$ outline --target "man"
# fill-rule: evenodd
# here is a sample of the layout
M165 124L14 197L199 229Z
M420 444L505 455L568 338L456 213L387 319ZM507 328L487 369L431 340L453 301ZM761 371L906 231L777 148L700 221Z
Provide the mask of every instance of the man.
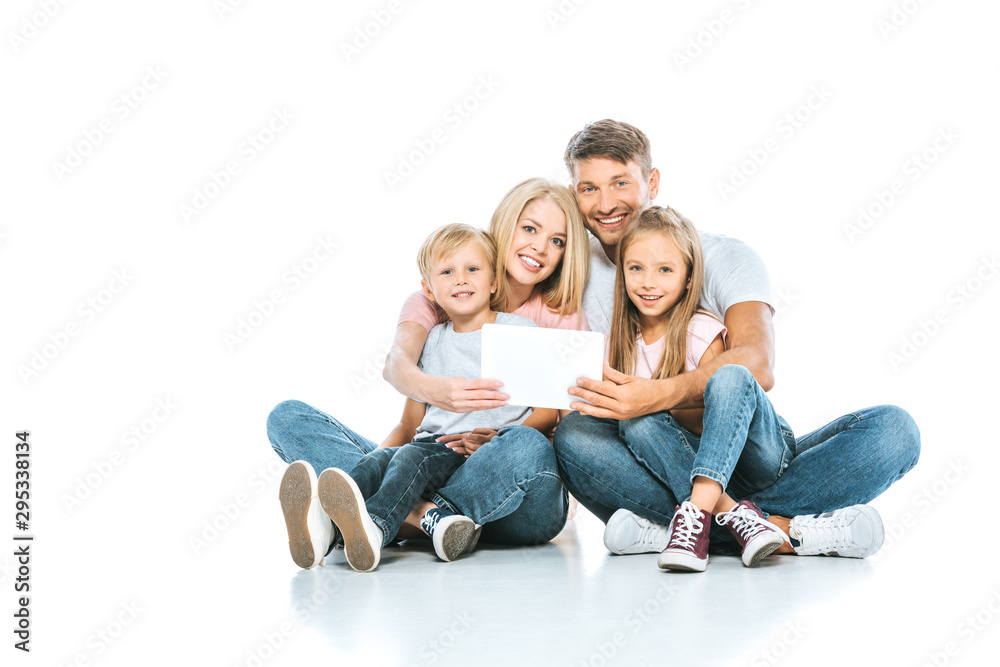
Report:
M575 410L556 430L555 445L564 482L577 499L607 524L617 509L626 509L606 531L606 544L617 553L657 552L666 546L666 527L680 498L617 438L617 420L634 419L676 408L700 407L709 377L726 363L746 367L765 391L773 386L774 341L769 279L761 259L746 244L723 236L701 233L705 257L705 284L701 305L723 321L728 331L726 351L698 370L659 381L626 376L606 366L602 383L583 379L570 392L588 402L574 402ZM770 520L792 536L793 543L780 550L802 554L825 553L857 557L869 556L882 545L882 523L874 509L858 505L872 500L915 465L919 452L919 433L910 415L895 406L881 406L849 414L795 441L794 458L777 484L747 498L771 514ZM609 331L617 245L627 224L658 195L660 174L652 165L649 141L639 129L625 123L605 119L588 125L570 140L564 158L571 174L578 205L591 234L591 270L583 307L592 331ZM383 376L404 394L455 412L492 408L505 404L499 381L477 379L430 378L415 366L427 332L417 323L401 322ZM732 554L734 547L722 537L721 551ZM845 508L822 516L797 516ZM683 451L672 460L684 461ZM670 459L674 453L655 452Z
M605 543L616 553L653 552L666 547L667 527L675 507L690 489L671 489L646 461L652 458L677 464L694 456L681 442L676 452L632 452L618 436L618 423L677 408L701 407L706 385L717 369L730 363L746 367L765 391L773 386L774 341L769 281L762 261L750 248L734 239L702 232L706 275L701 306L725 322L727 350L693 371L662 380L630 377L606 366L602 383L584 379L569 392L587 401L571 404L577 411L560 424L554 439L564 481L577 499L607 524L619 507L629 511L617 514L606 530ZM772 514L769 520L791 535L793 541L778 551L804 554L819 553L863 557L875 552L883 542L881 521L874 509L859 504L872 500L915 465L919 452L919 433L910 415L895 406L880 406L850 414L794 442L794 458L776 484L746 498ZM584 298L584 311L593 330L609 331L617 246L628 223L658 195L661 174L652 166L648 138L629 124L604 119L588 125L570 140L564 157L584 221L593 235L590 280ZM733 553L734 549L719 531L719 551ZM838 510L821 516L796 516Z

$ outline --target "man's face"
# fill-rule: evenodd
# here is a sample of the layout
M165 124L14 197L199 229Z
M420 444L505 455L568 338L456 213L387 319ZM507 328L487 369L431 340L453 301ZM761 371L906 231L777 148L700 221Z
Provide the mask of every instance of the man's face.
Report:
M654 168L647 179L643 179L641 168L634 161L624 164L604 157L595 157L579 161L574 165L573 182L577 202L587 227L600 241L607 251L617 245L627 225L658 194L659 172Z

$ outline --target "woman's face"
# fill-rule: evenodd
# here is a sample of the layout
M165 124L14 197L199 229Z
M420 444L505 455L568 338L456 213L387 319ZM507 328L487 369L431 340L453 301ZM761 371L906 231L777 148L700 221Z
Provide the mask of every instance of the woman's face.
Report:
M533 285L543 282L555 271L563 257L567 239L567 223L565 214L548 196L530 201L524 208L516 224L513 238L505 262L506 270L511 281L524 285Z

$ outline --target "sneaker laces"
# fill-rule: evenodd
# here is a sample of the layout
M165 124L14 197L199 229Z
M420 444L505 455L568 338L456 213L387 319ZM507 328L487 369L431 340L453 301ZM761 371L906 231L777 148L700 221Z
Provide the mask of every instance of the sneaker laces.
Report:
M671 537L667 548L681 548L687 550L693 550L697 539L697 535L701 533L703 525L698 509L689 501L685 501L675 515L672 524Z
M450 513L446 513L439 508L432 508L425 513L420 522L420 528L429 535L432 535L438 523L445 517L450 515Z
M846 515L833 512L829 516L817 515L808 518L804 521L794 521L790 523L789 532L791 536L802 543L804 548L821 548L826 552L833 552L843 549L849 549L852 545L849 526Z
M749 542L751 538L762 532L770 531L768 522L748 507L744 505L737 505L728 512L720 513L716 518L717 523L722 527L732 522L732 527L740 533L745 543Z
M635 520L641 529L635 544L643 548L654 550L659 550L669 534L669 527L664 525L636 515Z

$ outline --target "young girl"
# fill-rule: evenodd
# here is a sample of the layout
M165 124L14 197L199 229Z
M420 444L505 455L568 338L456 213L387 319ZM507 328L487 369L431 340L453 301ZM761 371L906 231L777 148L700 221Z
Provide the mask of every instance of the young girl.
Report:
M749 567L774 551L787 539L779 528L767 522L762 512L750 501L737 502L725 492L726 487L750 494L775 482L791 457L782 432L783 424L752 375L742 366L726 365L716 371L705 390L705 409L672 409L659 437L680 437L698 448L691 473L692 495L676 509L669 527L668 545L657 561L662 569L704 571L708 561L709 530L713 517L736 537L743 551L743 563ZM724 351L725 325L706 313L697 311L703 280L703 262L699 235L690 222L673 209L654 206L644 211L627 230L619 244L614 309L608 347L608 364L622 373L661 380L695 368ZM753 464L737 465L744 448L755 448ZM639 434L623 422L621 432L626 441ZM607 529L614 530L614 516Z

